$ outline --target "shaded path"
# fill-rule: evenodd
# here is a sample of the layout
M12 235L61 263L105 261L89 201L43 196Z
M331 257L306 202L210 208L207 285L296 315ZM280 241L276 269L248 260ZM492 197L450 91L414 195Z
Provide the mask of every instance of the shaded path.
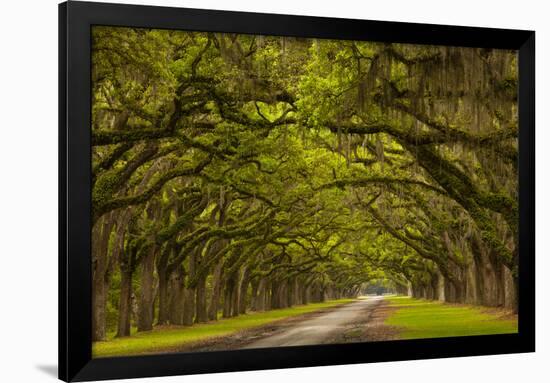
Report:
M314 317L281 329L276 331L270 335L254 341L241 348L257 348L310 345L322 344L336 337L347 330L354 322L364 316L368 316L377 305L382 302L382 297L370 297L337 308L326 313L322 313Z

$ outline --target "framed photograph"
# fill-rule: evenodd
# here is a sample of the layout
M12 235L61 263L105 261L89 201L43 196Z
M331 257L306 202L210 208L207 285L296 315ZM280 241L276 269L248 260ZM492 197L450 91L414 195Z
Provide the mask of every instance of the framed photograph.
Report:
M357 20L69 1L59 5L59 375L64 381L78 381L526 352L534 351L534 32L528 31Z

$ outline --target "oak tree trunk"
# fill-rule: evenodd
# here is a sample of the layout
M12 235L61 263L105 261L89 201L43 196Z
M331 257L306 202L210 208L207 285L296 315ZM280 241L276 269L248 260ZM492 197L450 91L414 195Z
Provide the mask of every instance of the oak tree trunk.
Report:
M214 269L213 278L212 294L209 307L208 308L208 320L217 320L218 315L218 311L220 298L222 285L222 273L223 261L220 260Z
M133 271L131 265L121 265L121 281L119 307L118 314L119 312L118 322L117 337L130 336L131 326L131 316L132 294L132 279Z
M93 229L92 254L92 340L95 341L103 340L106 335L106 303L108 286L109 282L108 275L109 240L113 226L112 214L109 214L98 221Z
M152 246L147 252L142 262L141 275L141 282L138 311L138 319L137 323L138 331L150 331L153 327L153 314L154 292L154 263L156 251L155 246Z
M196 314L195 323L204 323L208 321L207 305L206 288L206 277L199 277L196 288Z

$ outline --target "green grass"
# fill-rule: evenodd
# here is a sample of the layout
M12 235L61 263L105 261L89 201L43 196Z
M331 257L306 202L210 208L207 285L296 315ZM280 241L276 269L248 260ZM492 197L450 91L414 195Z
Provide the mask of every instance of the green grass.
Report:
M503 319L485 308L477 306L445 304L441 302L415 299L408 297L397 296L385 298L390 302L390 306L397 309L385 320L385 324L400 328L400 335L402 339L428 338L495 334L518 333L517 319Z
M103 357L120 356L166 352L190 343L216 337L229 335L243 330L268 324L275 321L300 315L340 305L354 301L353 299L343 299L317 303L283 309L246 314L234 318L224 319L213 322L186 327L158 328L151 331L138 333L129 337L113 339L94 343L92 347L92 354L94 358Z

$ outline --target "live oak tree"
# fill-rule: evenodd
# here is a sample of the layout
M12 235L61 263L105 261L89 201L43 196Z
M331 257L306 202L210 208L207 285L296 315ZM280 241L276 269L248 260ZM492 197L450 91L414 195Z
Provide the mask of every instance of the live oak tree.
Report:
M92 61L92 176L93 340L105 339L108 330L127 337L133 324L142 332L161 324L188 325L235 316L250 310L269 310L333 298L356 296L369 281L384 281L400 292L431 299L516 308L518 249L517 163L517 77L515 52L472 48L426 46L108 27L93 27Z

